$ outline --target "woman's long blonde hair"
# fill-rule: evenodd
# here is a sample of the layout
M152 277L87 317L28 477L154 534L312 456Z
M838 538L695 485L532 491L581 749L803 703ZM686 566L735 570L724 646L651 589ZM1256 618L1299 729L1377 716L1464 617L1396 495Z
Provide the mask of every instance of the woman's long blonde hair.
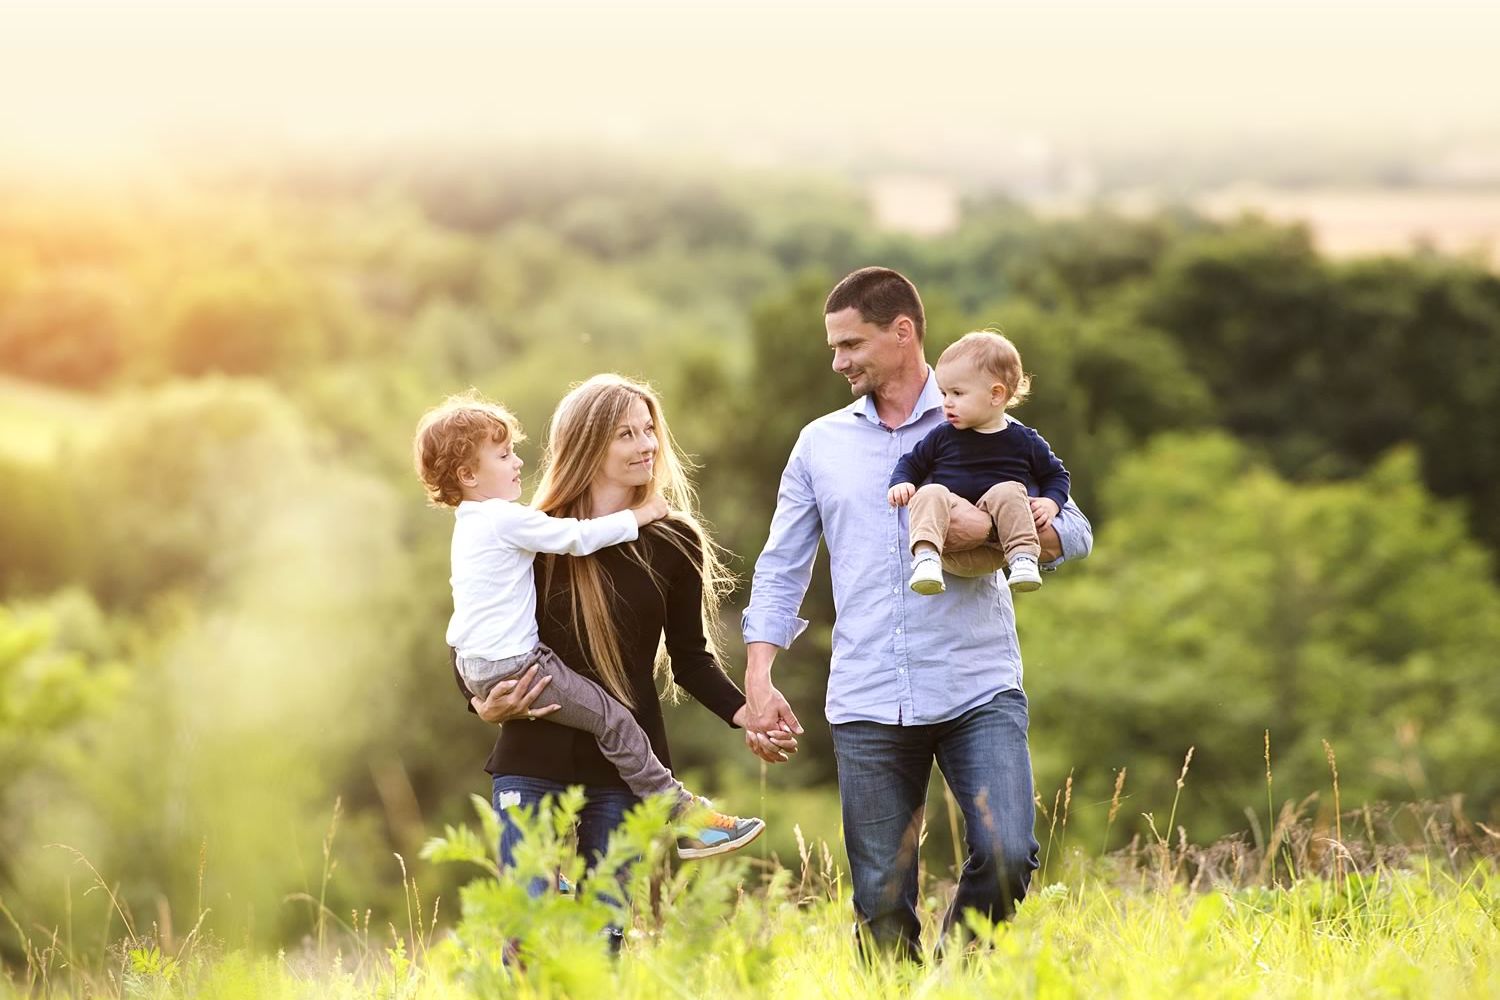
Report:
M662 529L660 521L646 527L637 541L623 545L627 555L647 571L664 594L665 584L648 560L649 545L663 542L674 545L703 569L702 618L708 649L717 659L721 648L720 604L734 585L716 545L697 515L697 495L687 472L692 466L676 447L657 396L648 384L611 373L597 375L573 387L557 406L550 423L542 473L533 506L550 516L591 518L590 491L618 427L636 400L646 404L658 443L651 481L636 489L629 506L640 506L654 493L660 493L672 511L669 519L691 526L702 543L694 546L678 532ZM621 654L618 629L610 614L604 576L595 557L547 556L543 558L543 593L549 593L552 574L565 559L570 573L571 626L584 640L603 685L624 705L635 707ZM653 671L667 693L675 697L664 643L658 647Z

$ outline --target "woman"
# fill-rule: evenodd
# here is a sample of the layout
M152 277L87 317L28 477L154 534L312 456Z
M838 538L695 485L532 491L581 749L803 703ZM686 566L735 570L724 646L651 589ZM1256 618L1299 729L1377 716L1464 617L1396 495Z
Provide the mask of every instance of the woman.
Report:
M640 505L654 492L664 496L674 515L647 527L635 543L609 547L587 557L551 556L539 558L536 568L539 637L578 672L596 681L632 711L662 763L672 767L656 685L656 677L669 668L668 686L678 686L731 726L742 727L748 716L744 696L719 665L715 623L727 580L715 546L695 518L696 498L656 397L649 386L615 375L597 375L572 390L559 404L552 418L541 483L533 505L551 516L595 518ZM534 807L574 785L584 785L586 802L579 815L578 844L591 863L604 852L610 834L637 801L588 733L540 721L503 727L485 767L493 777L492 800L502 820L501 861L508 866L520 833L506 811L515 806ZM547 680L536 682L534 668L517 680L498 683L486 700L471 699L473 708L485 721L543 720L556 706L536 706ZM765 761L780 762L797 747L790 733L746 733L746 745Z

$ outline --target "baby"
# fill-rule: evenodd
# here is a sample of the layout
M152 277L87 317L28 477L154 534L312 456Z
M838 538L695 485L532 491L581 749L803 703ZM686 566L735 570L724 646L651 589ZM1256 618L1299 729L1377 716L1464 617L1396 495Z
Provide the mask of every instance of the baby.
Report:
M946 420L900 459L890 480L888 499L892 506L909 505L910 539L914 566L908 586L919 594L932 595L945 590L944 569L960 577L982 577L1008 564L1010 589L1021 593L1040 588L1038 531L1049 524L1069 498L1070 475L1042 436L1005 413L1027 397L1030 386L1015 345L1000 333L970 332L943 352L935 368ZM945 553L944 548L951 511L971 505L985 512L993 520L990 544L966 551Z
M570 669L539 639L532 560L540 552L585 556L607 546L635 541L642 526L669 514L666 503L656 494L640 507L593 519L554 518L520 503L522 462L513 449L524 437L510 412L472 392L451 398L421 418L414 443L416 468L432 503L453 508L456 516L451 552L454 610L447 632L447 643L455 649L458 670L470 692L483 699L500 680L517 678L535 663L541 676L551 676L547 697L560 706L548 720L589 732L634 794L642 798L666 793L676 800L674 814L690 820L690 828L677 841L679 857L697 858L732 852L754 840L765 828L761 819L726 816L707 808L707 802L689 793L652 752L647 736L627 709L596 683Z

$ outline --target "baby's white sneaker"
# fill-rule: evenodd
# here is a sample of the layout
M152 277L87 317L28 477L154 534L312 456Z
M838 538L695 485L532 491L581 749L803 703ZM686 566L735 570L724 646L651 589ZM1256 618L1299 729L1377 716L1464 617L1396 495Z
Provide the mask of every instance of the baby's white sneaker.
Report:
M909 584L910 589L919 594L930 596L944 592L945 585L940 558L934 556L918 557L914 562Z
M1009 563L1008 585L1013 592L1028 592L1038 590L1042 585L1042 580L1037 562L1033 557L1022 555L1015 558Z

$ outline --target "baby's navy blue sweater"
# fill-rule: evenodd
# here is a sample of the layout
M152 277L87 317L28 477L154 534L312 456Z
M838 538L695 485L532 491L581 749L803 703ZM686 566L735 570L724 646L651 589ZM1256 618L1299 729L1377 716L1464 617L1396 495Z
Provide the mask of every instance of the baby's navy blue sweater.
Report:
M1029 495L1047 497L1061 508L1069 497L1070 475L1043 437L1033 429L1012 419L1003 430L989 433L957 428L945 422L930 432L899 460L889 485L908 483L918 486L936 482L974 504L997 482L1012 481L1024 484Z

